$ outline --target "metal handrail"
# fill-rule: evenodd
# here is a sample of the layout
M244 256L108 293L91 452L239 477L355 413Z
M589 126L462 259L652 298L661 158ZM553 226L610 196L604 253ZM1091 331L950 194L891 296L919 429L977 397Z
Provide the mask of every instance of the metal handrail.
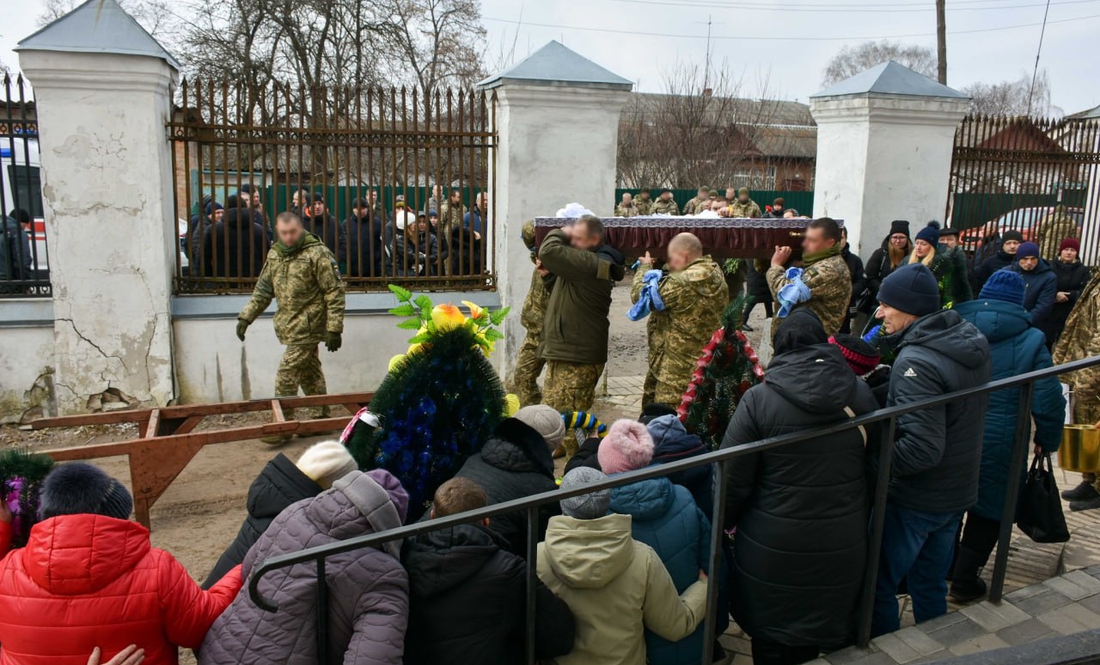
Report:
M716 465L718 474L713 485L713 512L711 516L711 546L708 575L713 582L708 585L707 635L711 634L716 616L721 559L721 548L728 462L739 457L887 421L880 442L892 444L896 417L961 399L1021 386L1011 469L1023 468L1027 455L1034 381L1099 366L1100 355L1085 359L990 382L977 386L899 406L889 407L822 427L776 436L678 461L620 474L576 489L551 491L454 515L426 521L314 547L268 559L254 569L248 581L249 597L263 610L275 612L279 605L259 592L259 580L272 571L303 563L318 562L319 593L323 599L327 590L323 561L328 557L369 547L377 548L386 543L510 513L525 512L527 520L527 663L534 663L534 614L539 506L602 489L611 489L700 467ZM864 647L870 640L871 616L884 521L883 510L886 502L893 456L893 445L881 445L872 515L871 535L860 612L858 643ZM1009 473L992 583L989 594L990 602L1000 602L1002 597L1010 538L1015 516L1021 474ZM327 650L327 608L318 603L319 657ZM713 640L705 640L703 665L711 663Z

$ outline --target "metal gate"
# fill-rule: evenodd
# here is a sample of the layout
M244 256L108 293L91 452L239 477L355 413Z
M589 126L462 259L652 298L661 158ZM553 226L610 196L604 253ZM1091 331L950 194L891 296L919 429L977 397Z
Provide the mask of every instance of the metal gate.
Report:
M490 167L496 144L495 93L460 90L422 90L401 88L315 87L281 84L257 87L238 81L185 80L178 91L179 105L167 127L172 148L175 203L179 242L175 283L177 294L249 292L253 287L273 238L273 224L278 213L291 210L329 247L339 263L348 291L384 291L390 282L422 290L493 289L495 220Z
M1100 118L1083 115L1059 119L971 115L965 118L956 131L946 215L949 225L962 231L960 238L967 250L973 250L1008 230L1019 230L1026 239L1037 243L1044 258L1053 260L1064 237L1072 235L1081 240L1081 260L1091 266L1100 266Z

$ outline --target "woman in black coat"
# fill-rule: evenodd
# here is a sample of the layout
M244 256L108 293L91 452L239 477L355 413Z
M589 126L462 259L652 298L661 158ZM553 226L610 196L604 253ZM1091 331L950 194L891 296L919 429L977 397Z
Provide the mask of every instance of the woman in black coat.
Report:
M872 296L877 294L882 281L898 267L905 264L913 250L913 244L910 237L910 226L908 221L902 220L896 220L892 222L890 232L883 241L880 248L875 250L865 267L866 286L871 290ZM876 302L873 297L870 302Z
M259 276L269 248L267 235L263 227L254 221L253 211L242 207L230 207L225 213L224 219L210 227L204 232L203 247L203 264L206 277L254 278Z
M796 664L814 660L821 650L833 650L851 643L855 636L857 603L865 567L868 516L867 445L876 443L877 432L860 428L735 458L728 463L729 489L726 496L726 529L736 527L730 613L751 638L754 662ZM807 309L794 311L776 332L775 356L766 373L765 382L750 389L743 397L725 434L723 449L804 430L823 427L879 408L870 388L852 373L839 349L829 344L820 320Z
M1057 279L1057 292L1056 301L1051 313L1041 328L1045 335L1048 348L1052 347L1062 333L1069 315L1091 277L1090 270L1078 260L1080 242L1073 238L1067 238L1061 243L1058 259L1049 263Z

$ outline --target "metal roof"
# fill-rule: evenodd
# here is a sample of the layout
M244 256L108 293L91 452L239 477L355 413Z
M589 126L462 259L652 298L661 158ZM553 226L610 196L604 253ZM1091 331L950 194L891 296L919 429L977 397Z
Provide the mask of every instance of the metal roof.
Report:
M178 71L181 65L164 47L119 6L117 0L88 0L72 11L47 25L18 43L15 51L57 51L61 52L117 54L147 56L159 58Z
M1099 106L1067 116L1070 119L1089 119L1100 118L1100 106Z
M509 82L521 82L548 85L567 84L625 90L630 90L633 85L631 81L617 75L566 47L558 41L552 41L512 67L481 81L478 85L483 88L494 88Z
M811 96L811 99L816 98L870 94L881 94L962 99L968 99L967 95L941 84L894 61L887 61L835 84Z

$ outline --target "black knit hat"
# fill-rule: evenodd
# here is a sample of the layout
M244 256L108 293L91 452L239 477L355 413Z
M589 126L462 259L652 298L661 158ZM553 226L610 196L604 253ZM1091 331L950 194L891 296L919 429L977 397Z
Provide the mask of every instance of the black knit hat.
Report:
M638 420L643 424L647 424L656 418L667 415L676 415L676 409L668 405L660 403L651 403L644 406L641 415Z
M43 520L61 515L84 514L96 514L123 520L128 519L133 508L132 496L122 484L98 468L89 464L74 462L55 467L43 481L40 496L39 518Z
M878 295L878 301L901 311L918 317L928 315L941 309L941 298L937 281L932 272L924 264L917 263L900 266L882 281Z
M793 311L779 326L773 344L773 349L776 356L791 351L818 344L824 344L828 342L828 336L819 317L812 311L806 308L801 308Z
M895 220L891 222L889 236L900 233L905 235L906 237L910 237L910 223L906 220Z
M1012 240L1022 243L1023 241L1023 236L1021 232L1016 230L1009 230L1004 232L1002 236L1002 242L1006 242Z

